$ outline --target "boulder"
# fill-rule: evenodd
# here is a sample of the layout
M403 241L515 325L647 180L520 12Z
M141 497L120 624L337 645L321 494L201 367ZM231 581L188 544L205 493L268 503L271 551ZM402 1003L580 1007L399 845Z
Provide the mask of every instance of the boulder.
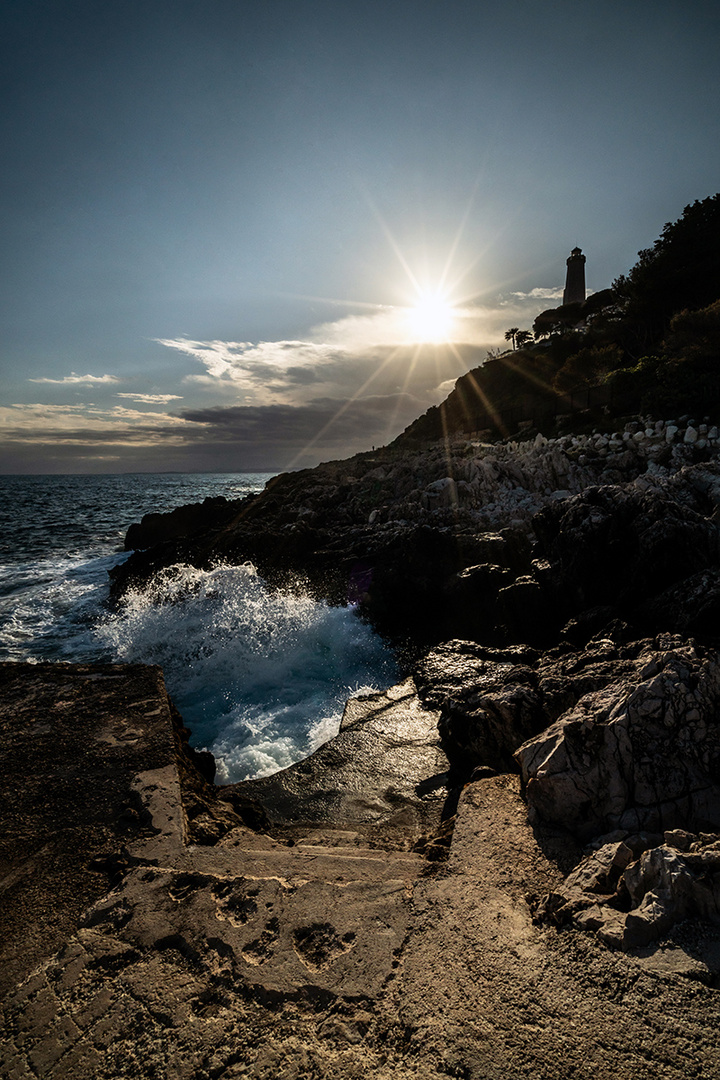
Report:
M641 654L636 671L620 675L603 688L586 694L544 731L524 743L515 753L524 781L531 819L561 825L583 839L614 829L663 831L671 828L720 829L720 654L669 637Z
M228 500L223 496L207 497L202 503L189 504L179 507L168 513L155 512L144 515L140 523L132 524L127 532L125 540L125 551L148 549L155 545L188 537L215 528L220 528L236 516L243 500Z
M504 771L517 768L512 756L524 741L543 731L589 692L607 686L624 674L633 674L645 664L644 652L653 643L639 642L618 649L612 641L600 638L579 651L566 647L541 653L528 646L510 646L494 649L471 641L453 640L431 650L416 666L415 679L422 700L429 706L440 710L439 729L445 750L454 766L463 775L468 776L475 767L487 766Z
M643 491L634 488L611 485L590 488L564 502L549 502L532 520L541 553L553 566L555 591L559 598L564 598L570 616L585 608L618 603L632 606L692 574L717 564L718 534L716 524L704 516L692 491L684 490L680 499L677 491L654 489Z
M581 930L594 931L608 945L627 951L643 948L668 935L676 924L692 918L720 925L720 838L716 835L692 835L681 829L665 833L665 843L653 844L651 838L636 837L603 844L586 856L558 889L544 896L535 909L537 918L562 926L572 925ZM638 846L644 849L636 858L632 851Z

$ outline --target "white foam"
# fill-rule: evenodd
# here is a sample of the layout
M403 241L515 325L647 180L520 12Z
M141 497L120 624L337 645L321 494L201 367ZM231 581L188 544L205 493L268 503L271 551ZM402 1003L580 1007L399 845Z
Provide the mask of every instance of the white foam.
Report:
M203 570L177 565L160 572L146 590L129 593L120 611L106 618L97 628L98 641L119 660L160 664L169 690L194 736L194 744L207 746L218 758L218 781L227 782L268 774L301 759L338 731L345 700L354 692L388 686L397 675L391 653L351 607L339 608L316 602L302 591L281 593L269 590L251 565Z
M94 559L77 556L69 556L0 566L0 649L4 658L16 661L37 662L43 660L61 660L75 662L107 660L113 657L98 654L98 643L93 631L101 607L108 595L108 570L126 556L113 555Z

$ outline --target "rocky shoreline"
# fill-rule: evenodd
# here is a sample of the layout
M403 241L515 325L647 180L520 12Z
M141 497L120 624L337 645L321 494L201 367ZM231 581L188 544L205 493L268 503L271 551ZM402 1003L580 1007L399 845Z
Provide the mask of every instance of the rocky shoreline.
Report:
M68 915L66 944L7 996L11 1076L97 1076L470 1077L687 1077L720 1071L715 1029L720 1025L720 521L720 435L710 424L637 418L620 431L488 444L465 438L416 449L403 445L275 478L261 495L235 503L219 499L142 519L126 536L131 557L113 576L114 601L171 574L179 561L201 566L250 560L273 586L306 589L333 602L351 602L401 650L406 679L383 694L349 701L339 735L305 761L268 778L215 788L209 759L191 751L160 683L145 699L165 724L166 774L135 778L142 806L121 838L113 806L108 808L106 863L117 882L81 915ZM6 665L31 694L17 690L4 715L31 730L34 694L55 726L63 719L39 672ZM104 714L88 674L62 665L86 713ZM113 1044L100 1030L106 1009L112 1017Z
M146 585L178 561L204 567L220 562L252 561L267 581L290 588L299 581L317 595L337 603L355 602L378 629L396 640L430 645L458 636L487 643L555 643L572 618L600 630L597 620L623 619L637 637L667 629L694 633L714 623L718 563L715 512L720 496L719 442L716 427L644 419L629 422L623 431L493 444L461 438L416 450L397 443L384 450L274 478L262 494L237 502L214 499L164 515L149 515L129 530L125 546L134 553L113 575L113 593L117 599L129 588ZM696 597L686 605L669 591L680 583Z

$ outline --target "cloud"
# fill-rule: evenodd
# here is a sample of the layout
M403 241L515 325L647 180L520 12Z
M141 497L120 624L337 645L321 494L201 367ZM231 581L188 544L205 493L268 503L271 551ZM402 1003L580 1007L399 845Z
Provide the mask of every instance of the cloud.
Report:
M521 292L514 292L510 296L523 300L534 301L555 300L562 300L564 289L561 287L553 288L535 288L529 292L525 293Z
M156 339L159 344L178 350L200 361L209 376L216 381L228 380L238 389L256 389L259 380L271 383L281 378L288 369L314 368L325 363L333 357L336 351L332 346L302 341L281 341L256 343L212 340L206 342L180 338L176 339ZM192 381L199 381L191 375Z
M115 396L136 401L139 403L152 404L166 404L172 401L178 401L183 399L182 395L168 394L148 394L142 393L118 392Z
M408 391L429 404L435 403L448 382L466 371L454 359L469 348L477 351L468 366L480 364L490 349L506 348L505 331L513 325L529 328L540 310L563 295L561 289L537 288L528 293L515 292L487 303L458 306L455 310L453 343L439 346L415 343L408 308L378 306L375 310L347 316L315 326L304 340L290 340L250 342L177 338L155 339L163 346L180 351L198 361L204 371L185 376L185 382L244 404L305 403L322 395L339 398Z
M55 379L46 377L30 378L28 381L35 383L40 383L56 385L91 384L100 384L117 383L121 381L117 377L107 374L99 376L89 375L79 375L73 372L71 374L60 379Z
M232 445L235 451L253 454L264 453L266 461L283 461L284 467L314 463L330 455L342 457L388 442L424 411L424 404L408 392L394 395L367 397L345 402L324 398L299 406L284 404L257 406L227 406L183 411L182 417L189 422L204 425L199 437L204 444Z
M301 465L311 466L329 458L343 458L391 440L425 409L425 403L408 392L391 395L369 396L352 402L322 397L306 404L236 405L184 410L180 415L135 410L119 406L109 409L87 406L29 404L0 408L0 471L12 472L45 471L94 471L138 469L200 471L279 471Z
M126 391L112 396L123 404L15 405L0 409L2 471L28 471L35 460L53 461L64 471L110 468L199 471L278 470L297 465L312 465L329 457L344 457L388 442L428 408L446 398L458 377L483 363L490 349L506 348L504 335L509 326L530 327L536 315L559 295L559 290L535 289L528 293L512 293L483 304L469 304L457 309L453 344L413 344L408 309L381 307L318 325L303 339L255 342L172 338L157 339L162 345L194 358L199 369L182 380L195 394ZM119 383L114 375L80 375L74 373L61 379L37 379L32 381L59 386ZM209 407L191 407L206 393L212 394ZM171 414L167 408L185 397L187 407Z
M159 339L159 343L195 358L205 371L185 376L185 384L221 394L235 404L303 404L322 396L344 399L409 391L427 405L437 402L440 385L463 374L467 368L460 359L458 346L413 344L399 313L404 309L386 309L369 315L355 315L316 327L308 340L261 341L257 343L213 340ZM459 342L477 348L469 366L475 366L485 358L487 350L503 341L499 328L489 327L484 311L458 312ZM508 326L506 313L502 322L503 331Z
M414 414L421 404L412 394L399 394L394 396L362 398L352 403L323 398L302 406L283 404L264 406L215 406L202 409L185 410L180 414L185 421L208 425L207 437L213 438L212 430L225 439L229 433L240 439L254 438L258 431L278 442L292 442L298 439L307 440L317 435L319 426L337 425L337 438L366 431L368 423L375 434L383 429L389 416L394 416L400 411Z
M150 413L118 406L108 409L85 405L53 405L33 403L0 407L0 426L3 430L3 440L5 444L29 443L48 446L62 442L83 446L99 442L121 446L132 443L150 447L163 439L181 440L188 423L181 418L162 413Z

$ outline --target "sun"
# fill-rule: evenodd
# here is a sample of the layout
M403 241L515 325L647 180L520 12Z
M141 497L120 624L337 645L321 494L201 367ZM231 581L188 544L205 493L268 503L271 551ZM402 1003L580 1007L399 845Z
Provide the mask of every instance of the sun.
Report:
M455 322L457 313L451 302L439 292L428 291L420 293L416 302L413 306L407 309L407 323L414 342L437 343L448 341L452 339Z

